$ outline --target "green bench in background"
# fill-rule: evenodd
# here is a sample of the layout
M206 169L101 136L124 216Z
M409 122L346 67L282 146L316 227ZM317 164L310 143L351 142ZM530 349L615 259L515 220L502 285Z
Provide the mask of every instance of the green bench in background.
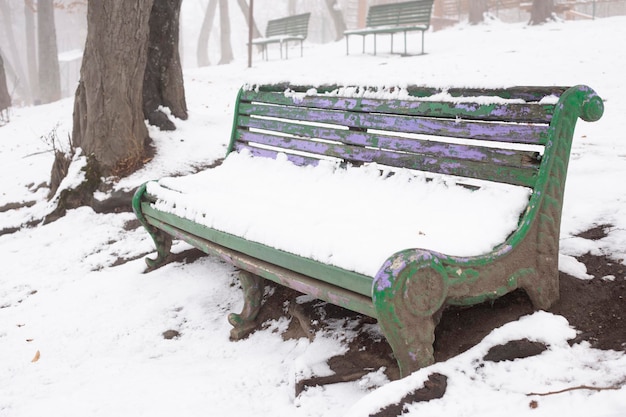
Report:
M301 57L303 53L303 42L306 38L308 34L308 26L310 17L310 13L301 14L285 17L268 21L265 37L253 39L252 44L261 46L263 55L266 60L268 60L267 45L274 43L279 43L281 60L283 57L283 45L285 45L285 57L288 58L288 42L299 42L301 47Z
M434 0L418 0L398 3L385 4L372 6L368 9L365 28L343 31L346 38L347 54L349 54L349 37L352 35L358 35L362 36L363 46L363 53L365 53L365 37L370 34L374 34L374 56L377 52L376 37L379 34L391 34L391 53L393 53L393 37L395 33L404 32L404 54L407 55L407 41L406 36L408 31L421 31L422 37L422 46L421 53L424 54L424 32L429 29L430 25L431 13Z

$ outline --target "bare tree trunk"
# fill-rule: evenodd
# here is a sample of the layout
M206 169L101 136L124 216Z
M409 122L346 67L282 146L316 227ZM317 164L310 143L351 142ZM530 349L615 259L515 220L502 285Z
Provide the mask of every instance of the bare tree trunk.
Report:
M221 56L220 60L217 65L228 64L234 60L230 37L231 31L228 4L228 0L219 0L220 12L220 34Z
M296 1L294 0L289 0L288 3L288 14L289 16L297 14L296 13Z
M550 20L553 20L554 4L554 0L533 0L531 11L531 15L529 23L531 25L537 25L545 23Z
M469 2L469 17L468 19L469 23L475 25L484 22L484 14L487 10L488 6L487 0L473 0Z
M338 7L337 0L325 0L328 10L332 18L334 24L335 32L335 41L342 39L344 35L343 34L346 29L347 28L340 8Z
M26 50L28 78L32 95L32 100L34 104L39 104L39 85L38 78L37 55L37 51L35 37L36 30L35 27L35 12L33 0L25 0L24 8L25 24Z
M237 0L240 8L245 18L246 22L248 21L249 13L249 8L248 3L244 0ZM255 38L260 37L262 36L255 21L253 21L253 37Z
M149 139L143 112L143 81L146 67L149 36L149 18L154 0L106 0L108 1L89 1L87 10L88 31L81 69L81 77L75 97L72 140L74 146L81 147L86 155L94 155L103 175L124 175L131 172L141 165L145 152L145 145Z
M25 77L17 44L12 28L11 9L9 6L8 0L0 0L0 9L3 19L3 24L5 31L11 56L12 66L16 78L15 83L15 89L17 93L25 102L30 103L32 102L32 97L31 90L28 83L28 79ZM8 60L8 57L4 57Z
M61 97L60 74L54 17L53 0L38 0L38 27L39 77L40 97L42 103L48 103L59 100Z
M218 0L210 0L204 17L200 32L197 48L197 63L199 67L209 66L210 62L208 54L208 44L213 23L218 3Z
M149 21L150 31L147 64L143 84L143 109L144 115L150 123L157 126L162 130L175 130L175 125L158 108L162 106L168 107L173 115L180 119L187 119L188 115L185 99L183 77L178 49L179 39L179 25L180 9L182 0L154 0Z
M11 106L11 98L8 89L5 72L4 63L1 52L0 54L0 121L2 118L2 113Z

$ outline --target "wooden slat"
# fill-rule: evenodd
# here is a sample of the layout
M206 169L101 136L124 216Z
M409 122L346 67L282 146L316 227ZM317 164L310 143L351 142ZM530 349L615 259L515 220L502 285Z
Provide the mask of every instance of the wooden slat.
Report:
M275 159L279 152L278 150L274 150L270 149L251 146L244 142L237 142L234 147L234 150L238 152L245 149L249 151L253 156L266 157L270 158ZM316 166L322 158L309 157L301 155L296 154L286 153L287 159L294 164L298 166Z
M395 3L371 6L368 10L368 14L366 20L367 27L388 26L393 26L413 24L420 24L429 25L433 0L419 0L399 3Z
M326 96L307 96L301 97L287 96L283 93L245 91L241 98L242 102L257 102L290 106L298 106L312 108L346 110L374 113L383 113L442 118L459 118L463 119L492 121L505 120L518 123L550 123L554 109L554 105L532 103L524 104L520 103L500 104L459 103L435 101L426 101L391 99L387 100L357 97L353 98Z
M305 13L303 14L285 17L268 21L266 32L266 37L285 35L306 37L308 32L308 26L310 15L310 13Z
M428 155L402 153L365 147L331 143L292 138L249 132L242 132L242 141L247 139L255 143L280 149L334 157L350 162L364 163L374 162L389 166L451 175L532 187L535 183L537 175L537 167L520 168L496 165L492 163L485 163L453 158L435 157Z
M430 118L406 116L400 115L396 116L374 113L346 112L329 110L275 106L252 103L240 103L239 108L240 114L291 119L296 120L306 120L319 123L333 124L356 128L386 130L392 132L399 132L481 140L531 144L544 144L547 134L547 126L506 123L498 123Z
M247 116L242 116L239 120L239 125L245 128L254 128L278 132L302 138L321 139L352 145L385 149L401 152L429 155L439 157L455 158L515 167L528 167L539 166L539 156L537 152L492 148L409 138L370 133L292 123L281 120L252 118ZM254 141L245 130L239 130L238 136L241 140Z
M445 91L454 97L463 97L467 98L478 97L497 97L514 100L519 99L528 102L537 102L549 96L560 97L568 87L558 86L539 86L509 87L492 89L484 88L439 88L414 85L406 86L407 93L411 96L420 98L429 97ZM287 83L278 83L269 85L260 85L255 88L262 92L274 92L283 93L287 90L303 93L313 88L320 94L333 92L345 86L331 84L314 86L312 85L295 85ZM377 89L369 87L363 87L373 91L377 91Z

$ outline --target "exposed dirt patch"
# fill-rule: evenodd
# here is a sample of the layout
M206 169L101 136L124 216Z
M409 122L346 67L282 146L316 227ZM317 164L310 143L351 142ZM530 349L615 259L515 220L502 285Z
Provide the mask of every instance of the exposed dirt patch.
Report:
M399 372L390 347L378 329L374 319L321 301L303 298L297 291L267 282L271 288L257 319L258 330L268 326L268 321L286 317L290 319L290 326L282 336L286 338L314 337L319 331L342 332L350 348L346 354L331 358L328 363L336 375L308 378L297 382L296 391L300 392L311 386L356 380L368 373L384 367L387 377L392 380L399 378ZM594 348L626 351L626 265L602 256L587 254L577 258L587 266L587 272L595 277L589 280L581 280L560 272L560 299L549 311L565 317L578 331L578 336L569 343L588 341ZM524 292L519 289L494 301L470 307L450 307L445 310L436 331L435 350L435 361L444 361L465 351L478 343L494 329L533 312L532 304ZM540 353L543 346L518 341L500 347L493 352L495 360L508 360ZM203 255L200 251L190 250L172 257L171 261L192 261ZM600 239L606 236L606 232L610 225L603 225L584 233L584 237L590 239Z

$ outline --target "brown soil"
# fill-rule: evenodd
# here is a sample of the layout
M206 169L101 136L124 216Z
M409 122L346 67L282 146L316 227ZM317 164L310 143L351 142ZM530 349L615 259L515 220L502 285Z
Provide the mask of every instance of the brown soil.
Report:
M318 300L299 303L295 300L300 294L290 289L268 282L274 289L264 303L257 320L259 329L266 327L269 320L286 316L291 319L290 326L282 337L289 338L307 337L313 339L318 331L322 331L332 325L334 331L356 331L356 337L349 341L349 351L344 355L331 358L329 364L336 374L329 377L315 377L299 381L296 387L296 394L310 386L357 380L369 372L385 367L387 376L392 380L399 378L399 372L390 347L378 329L373 319ZM564 316L578 332L577 337L569 342L572 344L587 340L594 348L626 351L626 267L623 260L616 261L606 257L587 254L578 259L587 266L587 272L595 277L589 280L581 280L560 272L560 300L548 311ZM435 361L444 361L465 351L478 343L494 329L533 312L530 300L523 291L517 290L494 301L467 308L452 307L445 310L436 331ZM523 357L541 352L541 347L523 341L502 346L493 353L501 359ZM599 239L605 236L605 226L599 226L580 236L590 239ZM178 254L177 260L191 261L202 254L198 253ZM343 325L337 326L338 320Z

